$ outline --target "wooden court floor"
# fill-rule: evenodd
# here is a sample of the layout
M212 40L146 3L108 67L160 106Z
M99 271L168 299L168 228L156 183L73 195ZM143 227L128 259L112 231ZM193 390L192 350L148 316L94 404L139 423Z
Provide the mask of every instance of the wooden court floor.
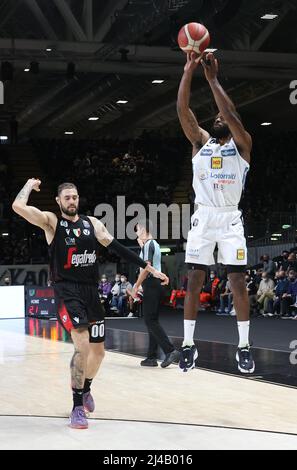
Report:
M175 364L166 369L140 367L140 358L114 352L107 352L100 372L93 384L92 389L97 408L90 418L88 430L73 430L68 427L68 417L72 406L69 376L69 365L73 348L70 343L25 335L18 319L16 329L12 328L12 320L1 320L0 325L0 366L1 378L0 449L17 448L82 448L147 449L246 448L297 448L297 423L296 392L294 388L258 382L239 377L197 369L187 374L181 373Z

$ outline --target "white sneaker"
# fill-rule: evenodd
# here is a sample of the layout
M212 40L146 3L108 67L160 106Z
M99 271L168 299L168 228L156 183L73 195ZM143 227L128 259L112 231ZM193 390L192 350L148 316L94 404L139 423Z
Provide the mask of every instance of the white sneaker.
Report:
M133 318L134 316L132 312L130 312L127 317L129 318Z

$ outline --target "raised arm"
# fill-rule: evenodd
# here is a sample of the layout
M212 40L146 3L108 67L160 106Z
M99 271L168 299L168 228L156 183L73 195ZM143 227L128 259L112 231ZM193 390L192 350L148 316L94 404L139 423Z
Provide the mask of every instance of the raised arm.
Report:
M101 221L94 217L89 217L94 227L95 233L97 239L100 244L113 250L119 255L125 259L129 262L134 264L153 274L153 276L159 278L167 283L168 279L166 275L158 271L154 268L145 262L138 256L132 251L128 249L123 245L118 242L108 231Z
M27 182L18 194L15 199L12 205L12 209L18 214L30 223L39 227L43 229L47 234L54 233L56 227L57 219L56 215L50 212L42 211L33 206L28 206L27 203L32 190L39 192L40 188L41 181L37 179L31 178Z
M208 53L206 57L207 63L202 60L200 61L204 69L205 76L208 81L218 108L229 128L236 145L240 148L242 157L249 162L250 160L250 154L252 146L252 140L250 134L245 129L236 111L236 109L232 101L228 96L220 84L217 77L218 69L218 64L217 60L212 53Z
M183 130L186 136L193 146L193 155L206 143L210 136L208 132L200 127L196 118L193 112L190 108L190 95L193 72L197 67L200 59L193 53L191 54L187 54L187 62L184 68L184 72L179 87L177 101L177 113Z

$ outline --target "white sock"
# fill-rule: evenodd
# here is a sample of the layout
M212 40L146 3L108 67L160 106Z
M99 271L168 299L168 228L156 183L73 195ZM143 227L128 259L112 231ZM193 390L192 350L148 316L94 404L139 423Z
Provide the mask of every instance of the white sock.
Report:
M184 320L184 340L182 346L192 346L194 343L193 339L196 322L196 320Z
M239 339L239 343L238 347L240 347L241 348L246 346L249 345L249 333L250 321L238 321L237 323L238 327Z

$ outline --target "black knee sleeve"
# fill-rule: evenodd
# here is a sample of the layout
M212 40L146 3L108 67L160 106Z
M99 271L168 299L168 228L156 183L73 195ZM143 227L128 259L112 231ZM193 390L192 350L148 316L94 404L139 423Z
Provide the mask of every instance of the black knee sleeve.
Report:
M227 265L227 274L236 273L245 273L247 269L247 266L245 265Z
M188 263L187 264L188 270L200 270L205 272L206 273L207 273L208 267L207 265L198 264Z

